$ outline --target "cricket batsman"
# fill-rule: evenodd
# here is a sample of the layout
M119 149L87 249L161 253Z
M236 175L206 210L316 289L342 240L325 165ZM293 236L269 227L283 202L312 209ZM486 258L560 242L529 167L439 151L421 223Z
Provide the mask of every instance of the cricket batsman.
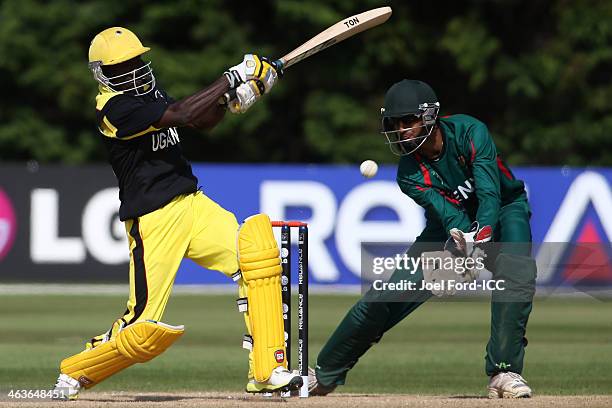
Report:
M488 398L512 398L531 397L532 391L522 376L524 355L527 342L525 335L535 290L536 264L530 253L531 245L530 210L523 182L516 179L499 155L485 124L468 115L439 116L440 102L429 84L415 80L402 80L389 88L381 111L383 132L392 151L401 157L397 173L397 181L402 191L425 210L426 226L406 254L414 259L428 254L446 254L464 259L482 257L494 278L505 282L505 291L493 291L491 307L491 334L486 348L485 369L488 378ZM344 383L348 372L371 346L381 340L382 335L433 296L451 295L453 291L444 289L411 291L400 296L376 293L371 289L349 311L318 355L312 386L312 395L325 395ZM473 281L478 275L476 270L450 271L440 266L436 268L429 265L412 270L410 266L398 267L390 278L390 282L413 281L418 289L423 287L422 282Z
M187 126L203 130L211 129L223 118L227 108L233 113L243 113L273 87L280 73L267 59L251 54L245 55L241 63L230 68L209 86L188 97L175 101L157 83L150 64L141 59L148 49L129 29L113 26L95 35L89 49L89 67L100 87L96 102L97 124L119 186L120 218L124 223L129 245L129 297L126 310L115 320L107 331L86 343L85 350L62 361L55 389L63 390L65 399L75 399L83 388L90 388L131 365L148 361L162 353L183 335L184 327L161 322L180 262L185 257L208 269L219 271L237 282L239 291L238 308L243 312L248 332L242 344L250 350L247 391L252 393L297 390L302 384L302 377L287 370L285 343L283 329L280 282L281 268L279 253L268 216L260 214L249 217L239 226L234 215L217 204L197 188L198 182L182 152L178 128Z

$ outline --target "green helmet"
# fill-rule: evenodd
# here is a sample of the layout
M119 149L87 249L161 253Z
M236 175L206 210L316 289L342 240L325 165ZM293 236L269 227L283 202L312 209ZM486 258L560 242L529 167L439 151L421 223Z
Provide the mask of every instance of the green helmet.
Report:
M382 124L382 132L387 138L387 142L392 152L398 155L404 155L411 154L419 148L431 134L435 127L440 105L433 89L427 84L421 81L405 79L392 85L385 95L384 107L381 108ZM422 128L421 133L409 139L403 138L404 132L414 128ZM420 119L423 121L417 126L402 128L401 123L412 123Z

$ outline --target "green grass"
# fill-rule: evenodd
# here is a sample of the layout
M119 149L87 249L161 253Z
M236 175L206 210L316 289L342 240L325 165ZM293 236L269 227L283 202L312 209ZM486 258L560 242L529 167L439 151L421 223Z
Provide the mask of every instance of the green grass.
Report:
M485 347L489 329L489 305L483 302L429 302L391 331L365 355L349 374L344 392L482 395L487 381L483 371ZM236 310L233 295L182 295L171 298L164 320L171 324L186 324L186 335L163 355L148 363L132 367L98 386L96 390L180 391L242 390L246 382L247 354L240 346L244 328L242 318ZM118 296L5 296L0 299L0 353L2 360L0 375L0 389L37 389L49 387L55 380L60 360L81 350L85 340L104 331L125 308L125 298ZM527 349L524 375L539 395L612 394L612 303L586 299L545 299L536 301L528 329L529 345ZM313 365L320 348L357 296L312 295L310 303L310 361Z

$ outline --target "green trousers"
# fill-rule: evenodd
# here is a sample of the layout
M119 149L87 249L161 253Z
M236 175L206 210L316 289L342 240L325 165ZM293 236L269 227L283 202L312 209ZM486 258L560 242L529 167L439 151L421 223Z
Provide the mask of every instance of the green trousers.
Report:
M490 376L501 371L510 371L521 374L523 368L524 350L527 343L525 335L528 318L532 308L532 299L535 291L536 263L530 256L531 231L529 223L530 214L527 200L519 200L502 207L498 224L495 229L495 243L487 250L487 269L492 271L494 279L504 279L506 288L505 293L493 292L491 306L491 330L489 342L486 348L485 367L486 374ZM397 295L370 290L350 309L318 355L316 369L318 381L324 385L343 385L348 372L371 346L381 340L383 334L415 310L433 295L428 291L407 291ZM422 252L441 250L448 235L440 226L428 226L407 252L409 257L419 257ZM421 268L414 272L407 269L396 269L389 281L407 280L416 282L416 287L420 287L423 276Z

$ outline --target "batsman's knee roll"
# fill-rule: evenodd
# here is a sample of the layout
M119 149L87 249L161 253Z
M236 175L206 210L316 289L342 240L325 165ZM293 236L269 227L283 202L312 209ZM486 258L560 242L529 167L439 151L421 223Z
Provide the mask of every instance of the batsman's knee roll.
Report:
M60 372L67 375L76 380L85 388L90 388L112 375L134 364L148 361L161 354L184 333L184 326L173 326L153 321L141 321L128 326L119 332L116 337L91 349L86 350L63 360L60 365Z

